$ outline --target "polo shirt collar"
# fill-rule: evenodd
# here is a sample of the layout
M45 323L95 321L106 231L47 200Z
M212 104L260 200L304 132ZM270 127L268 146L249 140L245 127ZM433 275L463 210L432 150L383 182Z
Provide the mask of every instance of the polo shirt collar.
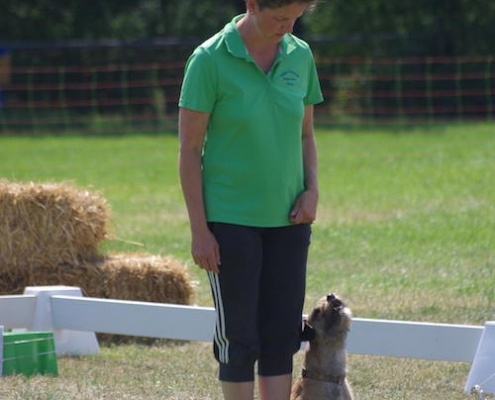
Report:
M247 57L247 53L245 45L239 32L236 26L236 22L242 18L246 14L242 14L233 18L224 28L224 33L225 41L228 51L236 57L245 58ZM282 37L280 44L279 55L283 57L289 54L297 48L296 44L292 35L287 34Z

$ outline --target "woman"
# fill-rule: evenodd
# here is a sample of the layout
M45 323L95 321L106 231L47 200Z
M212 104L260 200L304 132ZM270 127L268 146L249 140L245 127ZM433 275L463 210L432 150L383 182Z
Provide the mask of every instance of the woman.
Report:
M214 343L214 354L219 363L219 375L225 400L252 400L254 396L254 370L256 362L261 400L288 400L290 395L293 354L298 350L305 288L306 263L311 231L310 225L315 219L318 196L316 147L313 132L313 105L323 100L312 54L307 44L291 34L295 21L309 8L313 7L313 1L273 0L246 0L246 13L236 17L222 30L197 48L188 61L179 102L180 174L182 188L189 216L192 238L191 251L194 262L208 273L217 315Z

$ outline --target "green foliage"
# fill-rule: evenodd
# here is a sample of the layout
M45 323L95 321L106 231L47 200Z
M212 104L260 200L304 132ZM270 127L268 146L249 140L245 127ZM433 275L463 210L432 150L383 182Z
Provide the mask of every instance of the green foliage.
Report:
M4 0L2 4L0 14L0 37L4 40L38 40L85 39L90 40L113 36L111 20L122 13L131 13L135 12L134 6L135 2L130 0L108 1L99 1L95 0L81 1L46 0L42 1L30 0Z
M368 1L352 0L331 0L323 4L320 11L311 17L312 33L342 36L361 35L363 39L355 43L338 43L328 46L328 55L358 55L372 57L386 56L390 57L410 55L427 56L451 56L493 54L495 50L493 27L495 23L495 3L489 0L470 1L466 0L407 0L399 1L377 0ZM396 40L387 40L382 34L397 35ZM400 40L402 34L407 40Z
M212 33L221 27L234 15L235 1L220 6L211 0L199 2L191 0L142 0L137 2L132 0L85 1L79 0L66 1L60 0L47 1L21 0L4 0L0 6L0 41L13 40L53 40L76 39L90 40L114 38L121 39L134 39L158 37L179 37L202 36Z
M408 55L429 56L487 55L495 53L495 3L490 0L436 0L406 0L400 1L378 0L328 0L320 3L317 10L305 17L302 31L309 39L313 34L347 39L340 41L326 41L321 45L327 55L387 56L391 57ZM0 41L81 39L88 40L115 38L128 40L158 37L205 38L220 29L236 14L244 11L244 0L230 0L226 2L186 0L123 0L91 1L73 0L68 2L61 0L4 0L0 6Z

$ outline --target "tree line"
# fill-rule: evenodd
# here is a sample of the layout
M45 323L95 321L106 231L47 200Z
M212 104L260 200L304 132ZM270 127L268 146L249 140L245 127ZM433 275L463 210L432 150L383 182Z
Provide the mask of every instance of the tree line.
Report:
M316 12L303 16L297 33L316 42L325 42L325 53L330 56L364 56L368 57L393 56L466 56L495 54L495 2L491 0L326 0L319 4ZM92 41L106 39L134 40L156 38L204 39L223 27L234 15L244 11L244 0L83 0L3 0L0 4L0 43L6 44L14 42L76 40Z

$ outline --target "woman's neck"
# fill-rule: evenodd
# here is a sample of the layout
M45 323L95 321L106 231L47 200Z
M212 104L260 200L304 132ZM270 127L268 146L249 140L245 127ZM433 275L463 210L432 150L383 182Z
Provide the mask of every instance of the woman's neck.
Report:
M236 24L238 30L244 42L247 49L250 54L257 54L276 53L279 47L279 43L264 37L257 24L255 17L247 13Z

